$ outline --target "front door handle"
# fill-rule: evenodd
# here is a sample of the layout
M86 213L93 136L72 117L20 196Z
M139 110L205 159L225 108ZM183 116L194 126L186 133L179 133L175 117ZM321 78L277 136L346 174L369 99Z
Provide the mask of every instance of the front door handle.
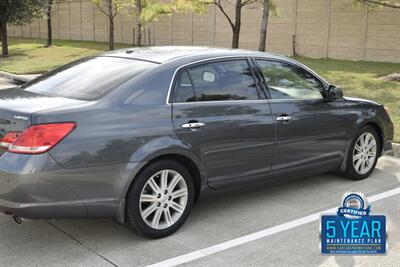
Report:
M277 117L276 120L279 121L287 122L291 120L292 118L292 117L285 115L283 116Z
M198 129L204 126L205 124L206 123L196 122L188 122L190 123L186 123L182 125L182 129L183 128Z

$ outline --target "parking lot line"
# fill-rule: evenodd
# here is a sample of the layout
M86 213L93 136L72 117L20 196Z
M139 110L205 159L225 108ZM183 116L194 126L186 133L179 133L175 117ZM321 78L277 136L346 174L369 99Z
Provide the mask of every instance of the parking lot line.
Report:
M253 241L297 227L306 224L319 220L320 216L323 214L334 213L337 211L337 207L335 207L306 216L292 221L275 226L262 230L214 245L185 254L162 261L148 266L149 267L175 266L193 261L228 249ZM400 194L400 187L399 187L368 197L368 201L371 203Z

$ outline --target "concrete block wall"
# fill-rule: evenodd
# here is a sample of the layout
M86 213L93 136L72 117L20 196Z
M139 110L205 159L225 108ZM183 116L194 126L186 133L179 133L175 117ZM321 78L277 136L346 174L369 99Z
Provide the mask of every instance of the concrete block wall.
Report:
M400 10L385 8L380 8L369 10L364 6L353 7L352 0L276 0L279 12L279 16L270 16L267 39L267 50L291 56L294 52L307 57L396 62L400 62ZM223 14L215 6L210 5L206 14L195 14L191 13L160 17L158 21L145 26L142 34L146 44L155 45L198 45L224 47L230 47L232 35L231 28ZM108 21L106 16L102 13L88 0L65 0L56 4L53 10L53 36L57 39L63 39L97 41L108 41ZM262 12L261 5L257 3L245 7L242 16L242 26L240 40L240 48L257 50L259 41L259 34ZM46 38L47 32L46 21L42 19L34 19L32 23L20 26L8 25L10 36L33 38ZM122 12L115 17L115 42L133 44L134 34L134 19ZM233 9L232 5L226 5L228 14L233 17Z
M306 55L310 57L327 57L327 44L329 29L329 6L330 1L322 0L310 0L308 1L298 1L296 9L297 10L295 26L295 43L296 53L302 55Z
M400 10L385 8L368 13L368 26L366 30L367 35L366 44L365 59L370 60L374 60L378 59L384 61L400 62Z
M367 19L368 11L366 7L362 6L356 8L353 6L351 1L343 0L338 0L336 1L331 1L330 8L330 23L328 47L329 47L327 56L331 58L339 58L355 60L359 60L364 59L366 37Z

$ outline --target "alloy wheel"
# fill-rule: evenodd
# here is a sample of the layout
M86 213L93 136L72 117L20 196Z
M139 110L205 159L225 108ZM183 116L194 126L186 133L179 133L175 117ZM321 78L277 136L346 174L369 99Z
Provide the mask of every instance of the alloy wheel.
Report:
M186 207L188 199L188 188L185 180L181 174L176 171L168 169L164 169L156 173L150 177L144 186L140 196L139 203L140 214L144 222L153 229L161 230L169 227L175 224L182 215Z
M369 172L373 166L377 155L377 145L375 137L372 133L368 132L364 132L366 133L361 134L357 140L354 147L353 154L353 165L356 172L362 175Z

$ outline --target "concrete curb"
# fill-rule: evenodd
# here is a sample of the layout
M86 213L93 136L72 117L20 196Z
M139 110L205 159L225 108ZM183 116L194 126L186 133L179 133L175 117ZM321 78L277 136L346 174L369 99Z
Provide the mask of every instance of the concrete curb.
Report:
M392 143L392 151L388 154L394 157L400 158L400 144L396 143Z
M2 77L11 81L11 82L19 84L28 82L39 75L18 75L10 73L4 72L5 71L0 71L0 77Z

